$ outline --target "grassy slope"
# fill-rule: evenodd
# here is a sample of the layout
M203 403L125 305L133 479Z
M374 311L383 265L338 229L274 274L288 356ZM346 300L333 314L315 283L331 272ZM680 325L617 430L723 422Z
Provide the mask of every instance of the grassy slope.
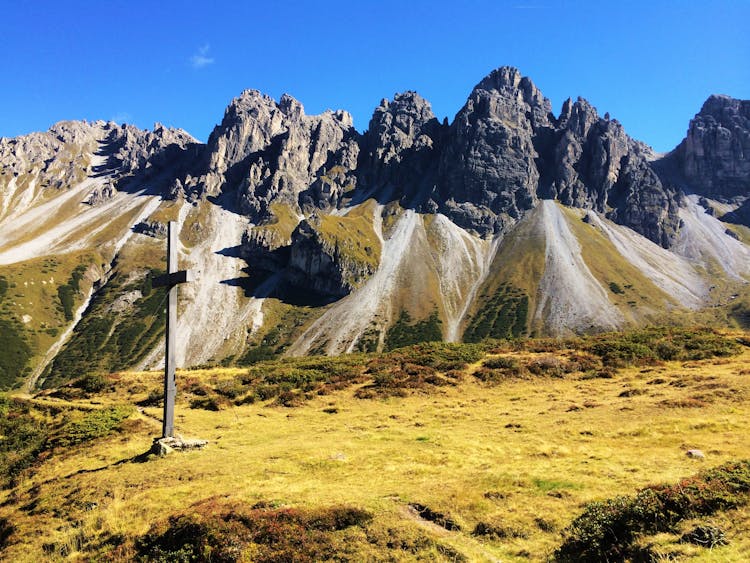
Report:
M122 368L121 364L132 365L143 358L164 336L164 319L160 309L163 305L164 289L153 289L149 284L145 284L150 268L165 269L165 259L163 253L163 241L141 237L123 246L109 281L97 294L90 304L90 311L75 328L69 340L45 371L45 386L53 386L88 373L96 373ZM109 309L113 303L126 292L143 291L142 297L116 314Z
M373 526L385 533L424 534L463 553L469 560L542 560L561 542L562 530L588 501L626 494L651 483L673 481L726 461L750 457L745 425L750 412L749 349L744 347L740 356L624 368L610 378L588 378L577 372L564 377L513 378L494 385L482 383L469 374L480 365L469 366L458 386L425 387L407 396L365 400L354 397L361 384L312 399L295 408L278 407L273 400L240 405L224 404L219 411L189 408L186 388L225 388L249 374L239 369L185 372L177 375L182 392L176 413L179 433L211 440L208 449L135 463L159 431L160 408L151 405L128 421L128 431L83 447L59 450L0 497L0 519L7 518L15 529L3 557L20 562L65 554L86 557L147 531L151 524L209 497L251 505L260 502L306 509L350 504L374 514ZM711 517L726 532L731 544L711 550L675 543L677 536L662 534L656 538L660 550L709 561L746 560L750 557L750 508ZM42 396L38 401L59 408L89 404L95 408L140 401L159 390L159 373L122 373L112 377L114 391L85 398L62 394ZM456 521L462 530L449 531L419 519L407 504L419 503ZM518 363L550 362L550 353L500 349L490 356L512 356ZM471 531L481 522L501 532L505 537L472 536ZM701 448L707 459L693 460L684 455L688 448ZM406 560L419 554L401 553ZM574 351L558 353L569 358Z
M58 287L69 283L72 272L78 267L86 269L92 267L95 272L101 271L102 257L94 252L78 252L60 256L40 258L16 264L0 266L0 276L7 280L8 288L4 297L0 302L0 320L8 322L16 321L16 334L27 342L32 352L32 356L27 363L29 367L37 364L69 323L65 316L58 292ZM72 293L72 310L77 309L91 288L92 281L87 275L80 280L78 291ZM20 380L9 379L0 382L0 388L20 383ZM18 377L23 374L19 370Z
M540 327L532 326L532 316L537 307L538 287L545 269L545 243L544 232L538 228L536 216L540 211L534 210L503 240L490 267L490 272L468 317L468 321L465 328L473 335L479 338L487 335L476 330L485 316L496 318L508 300L503 297L507 293L515 303L518 295L525 296L528 300L527 309L529 313L525 323L525 328L538 331Z
M374 271L380 262L381 244L374 229L372 222L372 217L376 203L373 199L355 207L344 216L332 215L322 215L316 227L322 241L331 248L336 248L336 252L344 259L368 267Z
M644 319L644 310L652 312L650 316L659 315L663 317L663 309L675 307L675 301L662 291L639 270L625 259L610 241L604 237L598 229L582 221L585 211L559 206L566 216L569 225L581 245L582 255L586 264L603 287L610 289L609 298L630 322L637 322Z

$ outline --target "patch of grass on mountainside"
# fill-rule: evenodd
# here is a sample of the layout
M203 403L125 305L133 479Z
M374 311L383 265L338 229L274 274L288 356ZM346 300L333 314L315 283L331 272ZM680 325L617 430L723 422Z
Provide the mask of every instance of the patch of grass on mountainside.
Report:
M464 334L464 342L478 342L486 338L505 339L518 338L527 334L529 298L524 292L507 284L502 284L493 295L487 297L483 300L483 304L471 320Z
M198 244L204 240L208 233L209 220L212 204L205 201L201 201L196 204L191 206L189 211L180 230L179 236L180 240L186 247L190 248Z
M181 200L167 200L161 202L158 207L147 219L149 221L166 224L170 221L176 221L179 216L180 209L183 203Z
M23 326L16 319L10 320L0 319L0 389L8 389L14 387L19 381L22 376L28 372L27 365L33 353L24 336Z
M97 295L91 305L91 310L76 327L71 338L45 371L44 387L48 388L56 386L71 378L95 372L117 370L132 366L142 359L163 336L165 323L164 306L165 288L152 288L151 279L160 274L161 270L150 270L137 279L117 273Z
M385 349L386 351L423 342L442 341L442 323L438 315L437 309L435 310L425 319L418 321L413 321L408 311L402 310L400 315L396 322L388 330L385 337Z
M41 358L73 318L75 309L80 305L91 285L85 274L90 267L96 269L100 256L88 253L80 253L56 257L48 257L0 267L2 295L0 302L0 388L9 388L19 384L22 377L29 374L34 363Z
M291 236L294 230L299 223L299 218L289 205L283 204L277 202L270 205L270 209L271 217L265 222L252 228L255 231L261 231L269 234L273 243L273 247L283 246L291 243Z
M636 318L632 309L642 306L661 309L662 304L670 302L675 304L674 298L665 293L637 268L630 263L617 249L609 239L595 226L582 221L586 211L559 205L561 212L565 215L568 225L580 243L582 256L587 266L598 281L610 290L609 298L623 313L628 318Z
M654 560L658 556L648 548L636 543L642 536L653 535L662 532L674 532L681 521L696 517L703 517L742 506L750 503L750 460L726 463L692 477L684 479L673 485L655 485L644 488L633 496L620 496L610 499L589 503L564 532L565 540L555 552L555 560L563 562L587 562L632 560Z
M381 243L373 227L374 199L368 201L352 209L345 215L324 215L318 218L318 221L310 223L318 233L322 242L334 251L338 257L356 264L360 264L373 273L380 264L381 252Z
M538 227L536 218L540 210L536 209L527 215L512 232L504 238L492 262L487 280L478 293L476 303L469 317L469 323L464 330L473 342L492 336L494 331L504 338L510 335L533 335L541 328L534 325L528 317L528 311L535 311L539 282L542 278L545 266L545 254L546 244L544 234ZM508 268L507 264L513 264L514 268ZM464 341L470 341L465 334Z
M252 335L247 347L241 356L233 361L240 366L251 365L260 361L264 361L279 357L296 338L310 321L321 313L320 308L291 305L276 299L270 298L265 301L263 310L264 318L263 326Z

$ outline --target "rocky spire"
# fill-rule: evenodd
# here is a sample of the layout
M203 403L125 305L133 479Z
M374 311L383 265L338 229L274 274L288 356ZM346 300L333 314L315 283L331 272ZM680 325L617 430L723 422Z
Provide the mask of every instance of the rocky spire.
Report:
M290 205L296 210L311 207L327 207L338 203L346 189L352 189L359 148L351 116L345 111L327 111L320 115L307 116L301 103L285 93L278 103L255 90L247 90L229 104L221 124L212 133L209 140L205 185L208 192L214 194L231 189L235 190L240 209L257 222L268 215L271 203L276 202Z
M395 95L392 100L383 99L374 112L367 131L363 136L359 170L360 185L366 190L385 191L409 204L420 193L434 184L435 168L433 164L438 153L443 128L433 114L430 104L416 92L409 91Z
M482 234L496 232L536 204L536 193L539 175L535 162L537 155L533 142L535 129L550 125L550 104L528 78L522 77L517 68L503 67L492 72L475 86L463 108L459 111L449 131L439 168L439 191L435 195L435 202L439 208L461 226L472 229Z
M678 160L682 173L694 192L721 199L730 199L737 196L747 196L750 191L750 100L739 100L723 95L712 95L706 101L697 115L691 120L686 137L676 150Z

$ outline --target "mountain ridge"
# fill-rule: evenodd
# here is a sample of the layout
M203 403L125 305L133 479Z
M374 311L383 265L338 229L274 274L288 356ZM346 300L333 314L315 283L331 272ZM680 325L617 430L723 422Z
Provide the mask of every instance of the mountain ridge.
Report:
M198 271L200 283L182 289L184 327L178 356L181 364L244 361L267 354L341 352L384 348L390 330L423 322L449 340L459 340L468 330L472 338L596 331L653 322L668 312L674 323L716 314L730 324L745 317L750 236L744 211L750 194L748 102L712 95L689 125L687 139L662 158L627 134L617 120L599 114L584 98L565 100L558 116L531 80L512 67L500 67L478 82L452 122L436 120L428 101L411 90L380 102L365 133L355 131L349 113L339 110L308 116L301 103L285 93L278 102L256 90L247 90L231 102L205 145L182 131L157 125L152 132L113 123L60 122L46 132L0 141L0 276L16 286L13 300L0 304L15 333L24 334L36 353L20 370L45 363L40 359L70 322L49 305L58 300L51 288L38 296L46 306L26 306L18 284L31 283L31 264L59 254L52 286L63 285L76 266L88 268L92 278L74 293L76 304L85 306L87 290L95 293L82 315L97 314L106 327L101 343L81 324L46 371L46 378L66 369L92 369L97 351L137 358L137 367L158 366L160 328L151 309L142 305L151 293L134 287L162 263L163 222L176 219L181 228L181 260ZM104 299L141 295L114 312ZM102 289L113 282L117 289L107 298Z

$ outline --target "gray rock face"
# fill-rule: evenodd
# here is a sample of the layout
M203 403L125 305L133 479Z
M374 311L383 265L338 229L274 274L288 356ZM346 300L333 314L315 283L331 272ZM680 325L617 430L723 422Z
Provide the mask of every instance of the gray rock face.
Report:
M750 101L736 99L721 95L712 95L706 101L700 111L690 123L686 138L678 147L677 151L682 173L693 189L698 193L721 199L730 199L736 196L747 196L750 191Z
M212 133L207 146L207 169L204 182L208 194L213 195L234 188L241 211L256 221L267 216L272 203L288 204L297 210L325 209L339 204L345 193L353 191L356 184L355 171L359 150L358 135L352 124L351 116L345 111L328 111L316 116L306 116L301 103L285 94L278 103L254 90L247 90L230 104L220 125Z
M167 224L159 221L150 220L146 220L136 224L133 228L134 232L159 239L166 239L168 232Z
M648 146L630 139L618 121L599 117L595 108L581 97L575 103L568 99L563 105L554 136L556 140L544 150L540 148L547 164L539 190L569 206L606 212L608 217L631 228L666 248L672 243L679 225L676 194L664 187L658 176L651 168L649 161L652 154Z
M287 280L291 285L313 291L318 294L338 298L345 296L373 274L377 268L377 264L365 262L352 258L336 244L321 236L319 221L315 216L308 220L304 220L298 225L293 234L289 260L285 274Z
M175 151L198 142L183 130L165 127L159 123L155 123L153 131L144 131L132 125L125 124L113 128L107 140L110 145L111 153L110 158L122 174L132 174L152 168L156 170L161 170L175 163Z
M90 123L83 121L63 121L52 126L48 132L31 134L13 138L0 138L0 187L14 178L20 179L26 176L38 176L40 185L44 188L59 189L84 180L92 171L92 156L98 152L100 145L109 134L114 124L106 123L101 121Z
M535 130L550 125L551 105L528 78L522 77L517 68L503 67L494 71L475 87L465 105L459 112L449 130L439 167L439 191L433 198L439 209L461 226L486 234L499 231L508 223L536 205L539 174L535 161L538 155L533 142Z
M433 114L430 104L416 92L408 91L394 96L393 100L383 99L375 111L363 138L359 169L360 187L364 191L387 196L395 193L405 205L416 205L424 199L434 185L437 171L434 165L438 158L442 136L447 127L441 126Z

